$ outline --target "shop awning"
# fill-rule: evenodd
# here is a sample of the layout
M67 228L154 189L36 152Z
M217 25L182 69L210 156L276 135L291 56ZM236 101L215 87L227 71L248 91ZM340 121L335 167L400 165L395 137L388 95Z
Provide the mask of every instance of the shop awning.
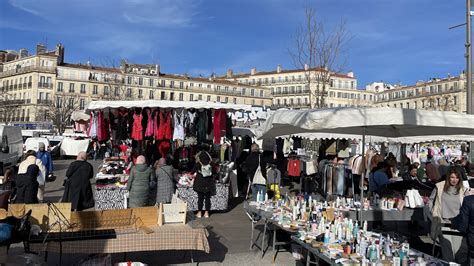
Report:
M474 135L474 115L470 115L453 112L433 111L409 109L391 108L330 108L332 109L312 110L277 110L259 129L259 138L273 138L284 135L315 132L320 133L347 134L359 134L369 136L377 136L391 138L410 137L414 136L423 137L427 136L466 135L470 136Z
M226 103L221 103L198 101L176 101L154 100L143 100L139 101L94 101L90 102L85 111L100 110L108 108L116 109L117 108L147 108L154 108L195 109L217 109L236 110L251 111L251 105L236 104Z

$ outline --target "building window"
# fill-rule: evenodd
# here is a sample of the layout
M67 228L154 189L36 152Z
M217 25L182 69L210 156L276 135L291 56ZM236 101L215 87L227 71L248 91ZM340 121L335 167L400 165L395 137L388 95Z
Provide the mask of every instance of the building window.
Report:
M108 86L104 86L104 95L109 95L109 87Z
M260 90L260 97L264 97L264 91L262 90Z
M251 91L251 96L254 96L255 92L255 89L252 88Z
M170 81L170 88L174 88L174 81Z
M62 106L62 98L58 96L56 98L56 108L61 108Z
M161 94L160 100L161 99L162 100L166 100L166 92L162 91Z
M184 93L179 93L179 101L183 101L184 99Z
M57 89L58 92L63 92L63 82L58 82Z
M189 97L190 101L194 101L194 95L192 94L190 94L190 99ZM192 84L192 83L191 82L191 84Z
M139 77L139 85L143 85L143 78L141 77Z
M119 87L115 87L114 90L114 95L116 96L120 96L120 94Z
M133 77L129 76L127 78L127 84L132 84L132 78Z
M228 103L228 97L225 97L225 98L224 102L227 103Z
M98 95L98 85L93 85L93 89L92 94L96 95L97 93Z
M191 88L194 87L194 83L190 83L189 85Z
M236 104L237 102L237 98L234 97L233 99L233 103Z
M211 96L209 94L207 97L207 101L210 102L211 100Z
M246 88L242 88L242 92L241 90L242 93L240 94L245 95L246 93Z
M150 78L149 81L149 86L152 87L154 83L153 79Z
M161 80L161 86L164 87L166 86L166 80Z
M220 102L220 96L217 96L217 102Z
M454 105L457 105L457 96L454 96L453 99ZM457 84L456 82L455 84Z
M174 92L170 92L170 100L173 101L174 99Z
M198 100L201 101L202 101L202 95L200 93L198 96Z
M154 99L154 92L155 91L151 90L149 92L149 99Z
M74 83L70 83L69 90L70 93L74 93Z
M141 98L139 99L143 98L143 91L144 90L140 89L138 91L138 98Z
M127 88L126 95L126 97L131 97L132 95L132 93L131 88Z
M86 93L86 88L85 87L86 85L85 84L81 84L80 87L80 93Z
M185 83L181 82L179 84L180 89L183 89L184 88L184 84Z
M85 108L85 99L80 99L80 110L86 109Z

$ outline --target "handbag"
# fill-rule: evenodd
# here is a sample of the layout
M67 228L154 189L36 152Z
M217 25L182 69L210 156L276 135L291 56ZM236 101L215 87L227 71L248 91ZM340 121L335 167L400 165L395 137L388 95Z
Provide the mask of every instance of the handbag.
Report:
M259 161L258 166L254 175L253 178L252 184L255 185L266 185L266 181L261 171L260 161L260 157L259 156Z

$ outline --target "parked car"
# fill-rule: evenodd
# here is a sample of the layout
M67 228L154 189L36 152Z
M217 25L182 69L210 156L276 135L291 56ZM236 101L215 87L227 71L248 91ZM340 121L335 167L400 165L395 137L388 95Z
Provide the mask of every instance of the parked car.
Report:
M31 137L27 139L26 140L24 144L24 150L22 151L26 152L29 150L31 150L38 151L39 147L39 143L43 142L44 143L46 148L50 147L50 143L48 139L45 137Z
M16 166L22 156L22 142L21 128L13 126L0 125L0 175L3 175L4 169L12 166Z

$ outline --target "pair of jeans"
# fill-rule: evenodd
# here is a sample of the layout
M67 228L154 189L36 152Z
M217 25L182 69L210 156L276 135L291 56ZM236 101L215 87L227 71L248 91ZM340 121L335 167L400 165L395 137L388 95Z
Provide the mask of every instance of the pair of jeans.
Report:
M205 209L206 211L210 211L211 207L211 202L210 197L211 199L211 193L207 193L197 192L198 196L198 211L200 211L204 210L203 207L204 204L202 203L205 203Z
M254 184L256 185L252 185L252 196L253 200L257 201L257 197L259 190L260 192L260 194L264 196L262 197L265 198L266 190L266 185L262 185Z

